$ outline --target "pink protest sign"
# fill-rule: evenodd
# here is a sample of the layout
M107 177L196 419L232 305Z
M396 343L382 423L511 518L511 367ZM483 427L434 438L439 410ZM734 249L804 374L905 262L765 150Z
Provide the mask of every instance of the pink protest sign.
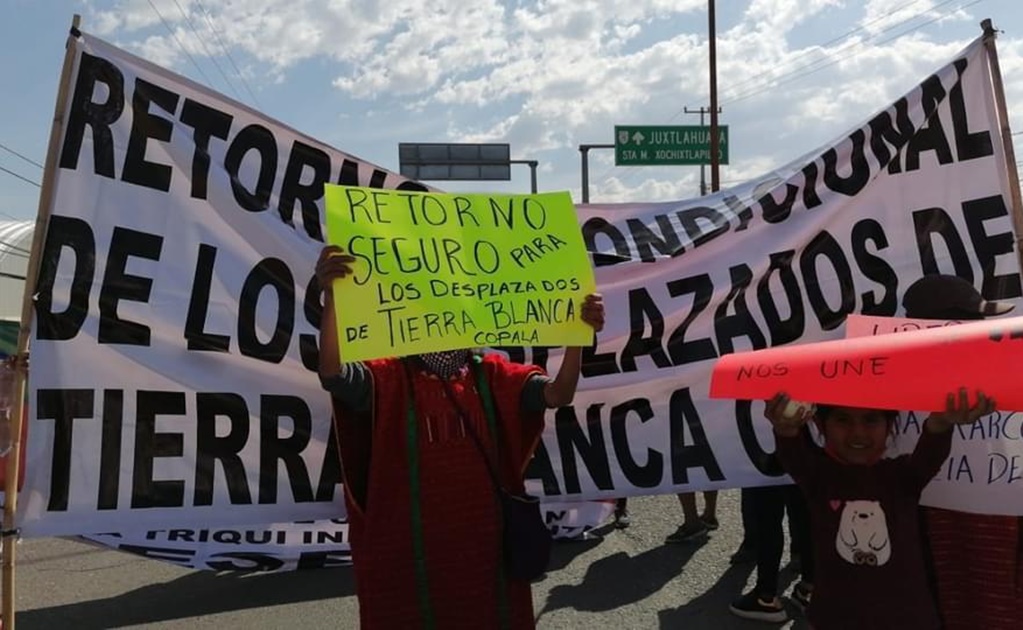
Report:
M958 320L937 320L871 316L852 314L847 316L845 324L846 338L861 337L895 333L909 332L958 325L965 322Z
M829 404L896 409L937 410L944 408L946 393L961 387L979 389L995 399L999 410L1023 410L1023 317L965 323L896 334L884 334L725 355L716 363L712 376L710 394L712 398L766 399L783 390L795 399Z

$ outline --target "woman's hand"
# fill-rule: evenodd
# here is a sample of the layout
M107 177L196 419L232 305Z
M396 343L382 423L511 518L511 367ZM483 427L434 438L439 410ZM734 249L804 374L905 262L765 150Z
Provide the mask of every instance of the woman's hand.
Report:
M595 332L599 332L603 329L605 321L605 312L603 300L601 294L595 293L586 296L582 304L580 317L583 321L591 326Z
M327 245L322 249L315 268L315 274L321 290L328 293L332 291L333 281L344 278L354 273L351 264L355 262L355 257L345 253L341 247L334 245Z
M925 423L925 427L932 432L937 433L948 431L956 424L968 425L974 423L980 418L993 412L996 407L995 401L987 396L980 390L976 391L977 402L971 407L969 403L969 394L967 388L961 387L957 392L951 392L947 394L945 411L931 414Z
M784 437L795 437L812 416L812 411L809 405L801 405L797 407L793 415L786 415L787 408L791 400L787 394L780 392L767 402L764 416L772 423L775 433Z

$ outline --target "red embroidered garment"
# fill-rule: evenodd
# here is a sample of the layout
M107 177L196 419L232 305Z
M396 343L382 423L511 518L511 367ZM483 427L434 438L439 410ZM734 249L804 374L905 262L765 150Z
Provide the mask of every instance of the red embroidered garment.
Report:
M939 606L946 630L1020 630L1023 626L1023 552L1021 548L1019 517L1009 516L979 515L929 507L927 511L927 524L937 582Z
M335 406L346 493L355 574L362 630L434 628L443 629L534 628L530 584L506 579L500 568L500 515L494 489L482 454L465 429L457 409L447 398L442 381L411 366L415 428L409 429L407 374L401 360L387 359L366 363L373 376L373 417L357 416ZM490 385L498 417L501 482L511 491L522 491L522 475L543 430L543 414L522 415L519 396L527 379L538 372L537 367L512 364L498 357L486 357L480 366ZM465 376L448 381L477 435L493 454L494 445L471 370Z

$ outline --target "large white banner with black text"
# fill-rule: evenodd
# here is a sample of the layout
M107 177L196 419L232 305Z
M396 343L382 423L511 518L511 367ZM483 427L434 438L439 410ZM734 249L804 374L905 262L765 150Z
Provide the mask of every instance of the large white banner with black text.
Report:
M249 546L306 540L306 525L272 525L322 519L328 532L344 517L327 400L316 378L318 298L311 271L323 237L322 186L325 182L417 189L423 186L343 153L193 83L86 35L78 40L33 325L28 466L18 519L25 535L101 534L110 542L151 535L154 542L199 544L202 531L234 531ZM726 352L839 337L846 313L897 314L903 289L924 272L954 272L973 280L988 298L1020 301L1021 289L1004 161L985 50L978 42L890 107L820 152L753 183L687 202L579 207L580 217L607 306L609 324L587 356L575 405L550 413L540 452L527 472L531 486L555 502L774 483L780 478L761 404L708 400L708 378L715 358ZM1023 455L1019 416L1007 416L989 429L957 438L954 454L972 468L968 477L957 462L927 496L930 503L984 511L1022 510L1019 501L1008 501ZM557 367L556 351L509 349L511 356ZM991 453L1010 466L987 473ZM899 441L912 442L912 423Z

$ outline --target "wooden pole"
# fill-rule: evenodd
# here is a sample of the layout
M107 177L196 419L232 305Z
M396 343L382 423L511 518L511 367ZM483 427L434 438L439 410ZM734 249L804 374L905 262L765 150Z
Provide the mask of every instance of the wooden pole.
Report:
M691 110L685 106L683 112L689 114L694 114L698 113L700 116L700 128L704 127L705 123L704 115L710 111L708 108L702 106L698 109L693 109ZM700 196L704 196L708 194L705 172L705 166L702 162L700 165ZM718 113L721 112L720 107L718 107ZM713 140L710 145L713 146Z
M715 0L709 0L708 13L709 29L709 73L710 141L711 192L716 192L720 189L719 134L718 115L719 110L718 106L716 60L716 33Z
M1023 197L1021 193L1019 177L1015 170L1016 161L1003 84L995 41L997 34L990 19L985 19L980 23L983 30L984 43L989 59L996 106L1000 124L1000 134L1006 165L1011 205L1010 212L1016 236L1016 245L1019 268L1023 271Z
M2 615L3 629L15 630L15 569L17 532L15 528L23 423L25 391L28 369L28 344L31 331L33 297L37 281L46 229L52 209L60 140L63 134L71 71L75 55L81 15L75 14L72 21L71 32L67 41L42 181L35 227L26 276L15 362L15 372L11 424L12 447L7 457L2 538Z

